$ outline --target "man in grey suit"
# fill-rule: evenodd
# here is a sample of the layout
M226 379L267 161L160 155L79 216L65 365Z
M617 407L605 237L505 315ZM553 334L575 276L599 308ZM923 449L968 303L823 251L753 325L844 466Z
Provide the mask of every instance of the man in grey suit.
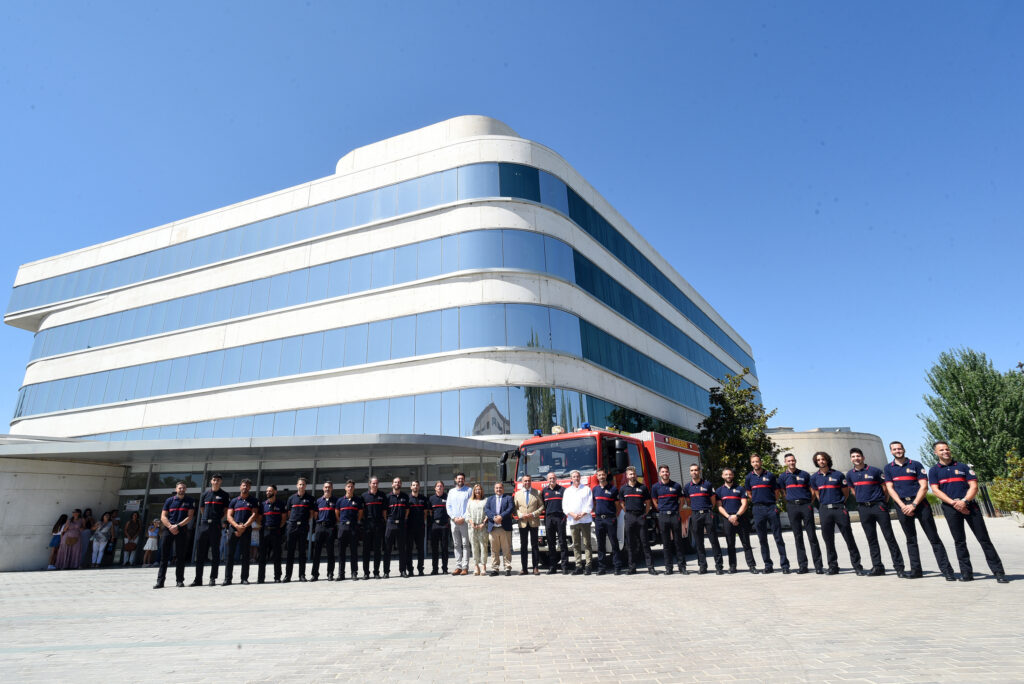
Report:
M514 505L512 497L504 493L504 484L498 481L494 486L494 496L488 498L485 504L484 511L491 542L493 557L491 576L498 576L499 558L502 558L506 576L511 576L511 534L513 522L512 514Z

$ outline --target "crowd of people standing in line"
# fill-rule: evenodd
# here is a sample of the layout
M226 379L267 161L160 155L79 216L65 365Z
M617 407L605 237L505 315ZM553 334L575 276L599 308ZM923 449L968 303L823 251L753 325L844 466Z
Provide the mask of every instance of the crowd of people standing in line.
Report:
M50 554L47 570L59 570L102 567L113 562L113 555L119 534L123 534L122 541L122 565L133 565L142 532L142 522L138 512L133 512L122 530L117 509L104 512L97 519L90 508L73 510L70 516L62 514L53 525L49 542ZM154 529L159 532L159 521L155 520Z

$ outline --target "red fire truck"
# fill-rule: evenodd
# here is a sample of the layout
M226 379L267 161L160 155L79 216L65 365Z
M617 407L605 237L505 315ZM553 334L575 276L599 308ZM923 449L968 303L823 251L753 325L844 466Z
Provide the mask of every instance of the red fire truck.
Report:
M504 453L499 462L499 476L504 482L514 476L516 492L522 487L520 480L525 473L531 475L533 488L538 490L545 486L548 473L554 472L560 485L570 485L569 472L579 469L582 483L592 487L598 484L596 472L600 467L606 469L615 485L620 486L626 481L625 470L630 464L636 468L639 480L651 487L658 479L658 468L668 465L673 480L684 484L688 479L690 464L700 464L700 451L697 444L649 431L631 434L622 433L609 428L599 429L584 423L582 428L574 432L559 432L557 427L552 430L553 434L544 435L537 429L534 436L522 442L518 448ZM661 540L653 516L649 516L646 526L649 540L652 544L659 544ZM690 512L684 501L680 511L685 532ZM623 531L622 518L620 513L619 535L621 544ZM540 534L544 537L543 525Z

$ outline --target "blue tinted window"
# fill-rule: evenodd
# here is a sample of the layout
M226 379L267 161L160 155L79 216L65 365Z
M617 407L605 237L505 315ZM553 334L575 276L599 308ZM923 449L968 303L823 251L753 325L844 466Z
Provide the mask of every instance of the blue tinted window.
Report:
M251 314L260 313L268 310L271 285L271 278L263 278L252 282L251 294L248 312Z
M394 250L385 250L372 254L372 268L371 287L375 288L387 286L394 284Z
M386 434L388 431L388 405L389 401L385 399L370 401L364 402L364 420L363 429L366 434Z
M434 239L417 244L417 278L421 279L431 277L441 273L441 239Z
M95 405L105 403L110 403L116 401L120 385L121 378L123 374L123 369L115 369L115 370L94 374L92 377L93 381L90 390L88 400L86 405Z
M441 239L442 247L442 272L447 273L451 273L459 270L459 248L460 236L455 235L451 236L447 236Z
M213 436L216 438L228 438L232 437L234 426L234 419L229 418L214 420L214 431Z
M283 411L275 414L274 419L274 429L273 436L293 436L295 425L295 411Z
M361 225L370 222L373 218L375 196L373 191L358 194L354 197L355 203L355 214L354 225Z
M388 432L394 434L406 434L414 432L414 412L415 408L414 397L410 396L390 398L389 405Z
M155 371L158 364L152 363L140 365L135 386L130 392L131 397L139 397L152 396L163 392L153 392L154 376Z
M310 268L306 301L316 301L327 298L328 294L329 266L325 264Z
M557 309L550 309L549 314L551 330L551 347L556 350L577 355L582 355L579 321L576 316Z
M531 233L523 231L507 231L501 231L502 235L504 266L508 268L517 268L539 272L543 272L545 268L545 260L544 237L538 233Z
M323 355L322 367L325 369L340 368L344 366L345 341L345 333L344 329L333 329L325 332L324 336Z
M366 362L367 324L352 326L345 329L345 348L344 365L347 366L362 364Z
M386 186L375 191L374 216L374 220L389 218L395 215L396 193L394 186Z
M416 331L416 316L405 316L407 317L396 318L392 320L392 336L391 353L390 358L395 359L407 358L415 355Z
M202 383L202 387L214 387L220 385L224 367L225 353L223 350L218 350L207 353Z
M305 373L321 370L323 351L324 333L321 332L308 334L302 337L301 363L300 372Z
M478 347L505 346L505 334L504 305L498 305L485 305L464 307L460 307L460 347L464 349Z
M296 221L295 227L294 240L300 240L305 239L316 234L316 216L312 208L307 209L295 212Z
M503 163L499 165L500 191L501 196L520 198L536 202L540 202L540 192L538 170L534 168L510 163Z
M268 437L273 436L274 422L274 413L267 413L254 416L254 420L252 432L252 437Z
M349 291L349 277L350 263L347 259L332 263L329 267L328 290L327 297L333 297L347 294Z
M419 186L419 179L414 179L397 184L396 188L397 200L397 213L398 215L414 212L419 208L418 198Z
M361 255L350 260L350 281L349 292L355 293L370 289L370 272L371 266L370 255Z
M441 427L441 393L432 393L415 396L415 420L412 432L416 434L439 434Z
M466 389L460 391L461 429L463 436L509 434L510 426L508 407L508 394L504 387Z
M196 431L196 423L186 423L178 426L176 433L176 439L194 439Z
M234 419L232 431L232 437L241 438L248 438L252 436L254 424L254 416L242 416Z
M187 378L188 365L188 357L182 357L171 360L171 367L167 390L168 395L184 391Z
M268 310L273 310L282 308L287 306L288 296L288 274L280 274L270 278L270 293L268 306Z
M417 279L417 259L418 245L414 244L402 246L394 250L395 255L394 278L394 283L400 283L412 281Z
M441 393L441 434L448 436L460 436L461 434L459 427L459 391L449 391Z
M459 349L459 310L455 308L441 310L441 351L451 351Z
M132 399L136 397L135 391L142 366L133 366L124 369L119 389L115 399L117 401L123 401ZM152 364L143 364L146 366L152 366Z
M419 189L420 193L419 206L421 208L436 206L445 203L443 181L440 172L419 178Z
M486 163L460 167L457 172L458 176L458 200L500 196L498 166L494 163Z
M206 354L200 354L190 357L185 357L188 363L186 377L185 388L183 389L190 391L202 388L205 368Z
M574 257L572 248L560 240L544 236L544 249L546 261L546 271L551 274L560 277L569 282L575 282Z
M459 248L460 252L459 269L475 269L501 267L502 263L502 240L501 231L475 231L459 235Z
M322 407L317 410L316 434L321 435L331 435L340 434L340 429L341 407L337 405Z
M169 359L155 364L153 379L150 391L150 396L158 396L167 393L167 389L169 382L172 363Z
M302 336L296 336L283 339L282 342L281 360L278 372L278 376L287 376L297 374L300 368L301 355L302 351Z
M195 438L199 439L202 438L209 438L213 437L214 431L214 421L202 421L195 424ZM143 440L145 437L143 434Z
M280 368L282 343L282 340L272 340L263 343L260 363L259 379L264 379L276 377Z
M179 322L180 328L187 328L195 326L197 318L198 312L199 295L192 295L183 299L181 317ZM122 336L122 339L127 339L127 337Z
M262 347L262 343L255 343L246 345L242 349L242 360L239 378L239 382L248 382L256 380L260 378L260 374Z
M364 402L342 404L340 421L341 425L340 430L341 434L362 434L364 421Z
M236 347L225 350L220 384L224 385L231 385L239 382L240 378L243 356L243 348L239 347Z
M347 197L335 201L334 226L335 230L343 230L354 226L354 213L355 201L353 197Z
M252 282L237 284L232 288L232 296L230 314L232 318L248 315L252 294Z
M371 363L390 359L392 325L390 320L376 321L368 324L368 337L366 361Z
M307 302L306 301L309 274L308 269L302 269L288 274L288 288L287 305L291 306Z
M441 349L441 311L435 311L416 315L416 334L415 355L438 353Z
M549 313L548 308L534 305L518 304L507 304L506 309L506 319L507 341L508 346L550 348L550 336Z
M318 412L316 408L297 410L296 413L294 434L300 436L317 434L317 416Z
M552 175L544 171L539 171L539 180L540 202L545 205L552 207L556 209L564 214L568 215L568 200L566 186L563 181Z

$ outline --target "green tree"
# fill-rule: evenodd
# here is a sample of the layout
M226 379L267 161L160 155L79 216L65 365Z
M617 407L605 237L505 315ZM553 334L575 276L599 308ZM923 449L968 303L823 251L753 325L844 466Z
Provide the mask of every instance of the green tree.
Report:
M1024 459L1016 450L1006 454L1006 474L995 479L988 489L991 498L996 507L1005 511L1013 511L1024 514Z
M781 451L767 435L767 421L775 415L776 409L767 412L758 398L758 388L754 386L743 387L742 382L749 369L745 368L737 375L728 374L721 386L710 389L710 414L699 426L700 432L698 441L702 448L704 476L713 481L720 481L720 470L727 466L735 469L739 481L750 471L749 460L750 455L756 453L761 456L765 468L775 473L782 472L778 457Z
M954 455L972 464L980 479L984 481L1006 473L1006 454L1012 450L1020 451L1024 443L1024 375L1018 369L1003 373L995 369L987 356L968 347L941 353L938 361L928 372L927 381L933 393L924 395L924 400L931 413L918 415L924 425L925 444L920 448L924 463L932 464L936 461L931 449L932 441L947 440L953 449Z

